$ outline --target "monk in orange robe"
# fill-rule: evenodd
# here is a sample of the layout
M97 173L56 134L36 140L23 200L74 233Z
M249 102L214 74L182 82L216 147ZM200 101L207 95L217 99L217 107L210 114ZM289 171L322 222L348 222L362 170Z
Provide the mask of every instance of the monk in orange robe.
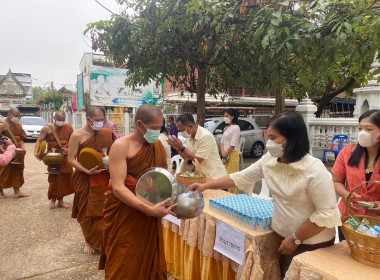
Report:
M68 146L68 142L73 131L72 125L65 123L66 115L65 111L57 111L54 116L54 120L53 124L45 126L41 131L38 139L36 142L34 149L34 154L37 159L40 160L39 153L40 146L43 141L47 140L47 148L48 152L52 152L54 148L56 153L62 153L64 156L64 162L58 166L59 174L49 174L48 177L49 186L48 193L48 198L50 201L50 208L54 208L57 200L58 200L58 207L69 208L69 206L63 202L63 198L68 195L74 193L74 185L72 177L73 169L68 163L67 154ZM60 142L61 146L58 143L52 131L53 128ZM48 166L49 173L51 170Z
M154 206L146 204L137 198L134 193L135 180L146 168L157 167L167 168L166 157L166 152L158 138L163 121L163 116L160 109L150 104L145 104L138 108L135 121L136 127L133 133L117 140L112 147L109 158L110 173L112 184L104 208L104 242L100 259L99 269L105 269L105 278L110 280L127 279L167 280L167 273L162 236L161 219L169 213L175 215L172 210L176 205L170 205L170 198Z
M0 199L7 198L4 194L3 189L9 188L13 187L14 191L14 197L17 198L26 197L30 196L25 194L20 191L20 189L24 183L24 177L23 173L24 169L24 157L21 157L21 164L13 164L11 161L8 165L0 166ZM0 125L0 135L5 136L12 140L13 144L15 144L17 148L24 148L24 144L23 140L27 139L27 134L23 131L22 126L19 122L20 116L19 110L15 108L11 108L8 113L7 118ZM13 133L14 139L11 135L8 130L8 128Z
M72 218L76 218L80 225L84 236L85 242L84 252L88 254L93 254L96 248L101 248L103 237L103 209L105 198L104 194L108 189L109 175L107 169L101 169L97 166L89 170L82 165L77 158L83 148L91 148L101 153L104 147L108 153L114 141L112 130L103 128L104 114L97 106L88 106L86 113L87 124L82 128L77 130L72 134L69 142L68 155L69 164L77 170L73 174L75 194L72 212Z

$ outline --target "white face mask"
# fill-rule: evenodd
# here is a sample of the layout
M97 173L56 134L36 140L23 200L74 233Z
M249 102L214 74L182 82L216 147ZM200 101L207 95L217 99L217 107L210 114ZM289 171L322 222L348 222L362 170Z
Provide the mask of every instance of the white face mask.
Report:
M226 124L230 124L231 120L227 117L224 117L224 121Z
M12 123L17 122L19 122L20 119L21 118L17 117L12 116L11 121Z
M380 140L377 140L377 139L380 135L380 133L370 133L363 130L358 133L358 143L363 147L371 147L375 145L380 142Z
M271 140L268 140L266 147L268 150L268 151L272 157L276 157L278 158L283 156L284 152L284 148L282 146L285 142L285 141L281 144L275 142Z
M104 121L101 121L95 122L91 120L91 123L92 121L93 125L91 125L91 128L94 130L99 130L103 127L104 123Z
M186 131L186 128L185 130L180 132L180 133L182 137L188 139L186 138L190 138L191 135Z
M61 127L64 125L65 121L55 121L56 126Z

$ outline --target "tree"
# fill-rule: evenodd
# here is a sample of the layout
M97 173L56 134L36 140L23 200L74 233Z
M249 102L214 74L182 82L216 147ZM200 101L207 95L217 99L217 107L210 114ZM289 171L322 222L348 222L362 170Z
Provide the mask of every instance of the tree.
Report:
M33 88L33 100L35 104L39 104L40 105L45 104L49 106L51 108L56 111L60 110L64 102L66 102L69 100L69 96L66 96L63 94L58 93L56 89L54 87L53 89L49 88L48 88L37 87Z
M252 60L257 62L255 69L245 73L244 81L258 89L276 92L276 101L278 101L285 96L295 97L301 100L308 92L313 98L322 97L316 115L319 116L330 100L341 92L352 93L353 88L365 84L376 72L369 74L370 66L380 46L380 18L379 7L375 0L371 1L356 0L352 1L334 1L319 0L310 2L292 3L288 1L273 2L265 5L256 5L249 11L250 27L256 31L247 35L250 52L246 52L248 57L261 53ZM276 113L282 111L284 103L276 102ZM241 60L248 61L249 57Z
M236 68L228 66L237 63L231 59L229 46L234 43L231 40L236 32L240 32L245 28L244 19L239 16L239 1L235 0L230 1L210 0L206 1L198 0L175 0L153 1L137 0L131 1L119 0L118 2L135 11L136 15L129 16L123 15L115 15L110 21L101 21L88 25L86 32L90 32L93 40L93 47L102 51L118 64L128 63L128 68L126 84L133 86L140 84L147 84L151 79L169 81L174 88L188 91L197 94L197 107L198 123L203 124L205 117L205 96L206 92L213 95L227 91L235 86L235 73L230 70ZM236 52L233 56L239 56Z
M270 1L252 6L246 15L240 15L239 10L240 1L196 0L166 0L162 1L130 0L117 1L136 11L136 16L116 15L110 20L90 24L86 31L91 33L94 49L100 49L118 64L128 63L127 84L131 86L148 83L150 79L167 80L176 88L197 93L197 111L199 123L203 123L205 116L205 94L227 93L237 87L245 86L257 91L276 92L276 113L285 110L284 98L289 97L302 98L308 93L313 97L322 96L318 112L322 110L331 98L344 91L348 93L356 86L364 84L371 76L367 74L371 63L380 44L379 7L376 0L323 0L292 2L288 0L280 1Z

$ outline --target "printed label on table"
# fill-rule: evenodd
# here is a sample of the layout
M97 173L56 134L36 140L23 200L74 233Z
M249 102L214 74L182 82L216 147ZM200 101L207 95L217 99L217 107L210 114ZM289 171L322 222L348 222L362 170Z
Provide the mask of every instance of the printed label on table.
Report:
M216 227L216 236L214 249L225 256L241 265L244 261L245 245L245 233L233 227L222 222L217 222Z
M181 224L181 220L170 214L169 214L164 217L164 218L173 223L179 226L180 228Z

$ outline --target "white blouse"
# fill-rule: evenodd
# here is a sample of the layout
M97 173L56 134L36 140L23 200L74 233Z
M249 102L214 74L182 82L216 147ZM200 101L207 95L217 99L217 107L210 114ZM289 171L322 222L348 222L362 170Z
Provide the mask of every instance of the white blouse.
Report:
M303 244L315 244L328 241L334 238L335 234L335 226L341 226L340 213L337 206L336 196L331 176L321 161L308 154L298 161L290 164L279 163L275 157L271 157L267 152L260 160L243 170L229 175L237 187L247 192L254 187L254 183L258 180L264 178L268 186L270 193L274 200L274 209L272 221L272 229L280 235L285 238L290 235L303 225L308 220L316 224L321 227L326 227L322 232L304 241Z
M169 144L167 143L168 137L164 134L166 133L161 133L159 136L158 140L160 140L162 144L165 149L166 153L166 159L169 171L172 171L171 156L171 148Z
M233 125L227 127L224 132L222 137L221 142L222 143L224 144L224 152L228 152L227 151L230 146L234 146L234 150L232 151L239 151L240 131L240 127L237 125L233 124Z

